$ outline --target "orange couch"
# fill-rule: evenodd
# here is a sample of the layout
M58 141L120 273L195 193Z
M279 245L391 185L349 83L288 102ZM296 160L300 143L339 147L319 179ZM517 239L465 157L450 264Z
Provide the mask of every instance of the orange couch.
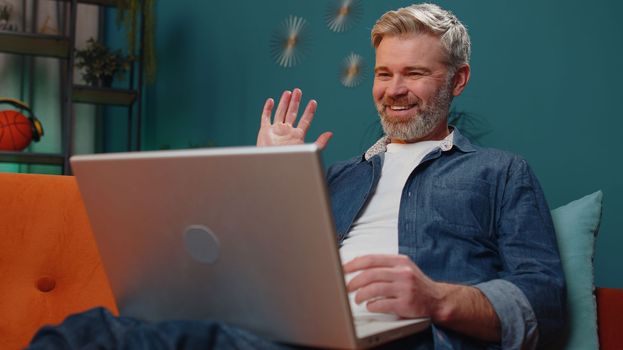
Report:
M0 310L0 349L17 349L25 346L40 327L46 324L57 324L70 314L98 306L105 306L117 314L117 308L101 263L82 201L74 178L69 176L13 174L0 174ZM623 289L597 288L596 293L598 308L598 320L600 348L606 350L623 349Z
M98 306L103 306L117 313L116 306L93 239L88 219L74 178L65 176L14 174L0 173L0 284L0 349L19 349L27 345L34 334L42 325L60 323L67 315Z

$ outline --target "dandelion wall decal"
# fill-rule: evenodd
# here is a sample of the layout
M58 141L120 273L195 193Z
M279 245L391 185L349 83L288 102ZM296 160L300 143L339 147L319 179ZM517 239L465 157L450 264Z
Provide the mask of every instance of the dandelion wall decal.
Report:
M337 32L341 32L349 30L361 18L363 11L363 7L360 0L333 0L328 3L325 14L325 21L330 30Z
M340 77L341 83L345 86L350 88L358 86L365 78L367 74L366 67L365 68L363 57L357 54L351 52L343 61L342 66L340 70Z
M279 29L275 30L272 36L270 43L271 56L276 63L281 66L287 68L297 65L306 55L309 49L309 32L306 20L301 17L291 15L285 19Z

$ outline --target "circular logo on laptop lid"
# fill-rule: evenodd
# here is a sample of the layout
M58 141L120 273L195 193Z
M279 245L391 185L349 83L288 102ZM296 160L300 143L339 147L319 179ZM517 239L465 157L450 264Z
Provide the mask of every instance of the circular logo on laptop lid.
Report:
M220 249L220 244L215 234L207 227L199 225L192 225L188 227L184 233L184 241L185 247L192 259L200 263L211 264L218 260Z

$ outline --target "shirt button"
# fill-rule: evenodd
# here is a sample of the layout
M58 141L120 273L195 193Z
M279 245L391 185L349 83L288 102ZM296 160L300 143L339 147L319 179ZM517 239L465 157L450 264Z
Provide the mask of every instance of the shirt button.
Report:
M451 141L447 140L443 140L441 143L440 147L442 151L447 151L451 149L453 145Z

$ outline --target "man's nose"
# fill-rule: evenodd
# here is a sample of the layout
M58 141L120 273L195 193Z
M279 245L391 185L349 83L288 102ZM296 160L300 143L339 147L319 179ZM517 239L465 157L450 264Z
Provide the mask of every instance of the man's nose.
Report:
M400 77L394 77L390 83L387 89L387 93L390 97L394 97L401 96L407 94L408 90L405 84L404 85L404 80Z

